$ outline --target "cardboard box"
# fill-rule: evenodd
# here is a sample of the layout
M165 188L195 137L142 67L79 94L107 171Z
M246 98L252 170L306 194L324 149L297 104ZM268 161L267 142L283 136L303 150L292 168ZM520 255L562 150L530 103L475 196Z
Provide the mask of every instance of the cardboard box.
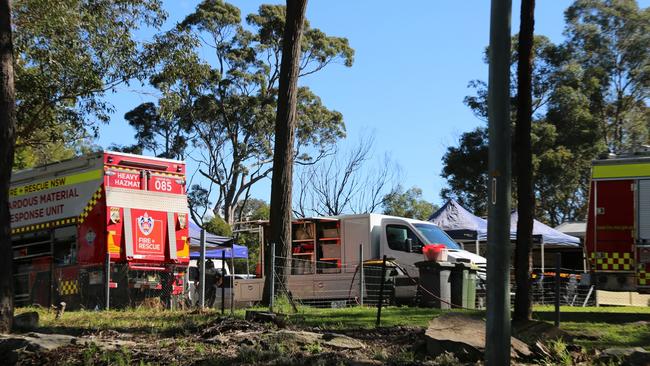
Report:
M321 244L322 256L324 258L340 258L341 254L340 246L337 244Z
M327 229L327 228L322 230L323 236L325 238L338 238L339 236L338 229L336 228L331 228Z

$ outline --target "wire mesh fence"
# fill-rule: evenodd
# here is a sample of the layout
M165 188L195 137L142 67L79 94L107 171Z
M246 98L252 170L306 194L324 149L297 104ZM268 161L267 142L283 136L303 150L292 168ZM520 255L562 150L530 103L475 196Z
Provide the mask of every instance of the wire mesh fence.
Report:
M112 308L145 307L167 309L176 309L186 307L186 277L184 272L171 270L161 267L147 267L143 266L135 269L125 264L113 264L108 268L109 274L108 281L104 280L101 284L102 291L96 291L94 300L99 308Z
M448 277L442 276L432 278L422 275L422 269L414 265L403 265L388 260L385 265L380 259L357 264L343 263L339 260L316 260L297 257L277 257L273 273L278 280L283 272L287 274L286 281L275 281L276 293L288 297L294 304L318 307L336 308L362 305L369 306L399 305L447 308L485 309L487 304L486 291L488 284L484 268L475 268L457 274L458 269L450 268ZM143 306L167 308L189 308L201 306L227 310L237 307L252 305L260 301L264 279L256 278L259 291L253 296L244 300L238 291L235 277L223 272L221 268L206 269L205 294L201 304L201 278L196 267L180 272L156 271L134 271L123 265L115 265L110 268L111 273L108 292L110 307L132 307ZM604 292L596 290L587 274L561 268L558 287L555 272L535 268L529 281L534 305L553 305L558 297L561 306L597 306ZM84 293L91 308L105 308L104 281L91 293ZM650 299L633 300L629 293L608 293L608 300L620 298L619 305L650 305ZM511 280L510 292L513 305L516 288L513 276ZM451 283L459 280L453 276L461 276L461 285Z
M469 273L475 277L466 284L458 285L472 288L470 299L466 296L456 297L444 293L444 284L433 285L427 282L432 280L422 276L418 267L413 265L400 265L390 261L383 267L380 261L371 261L361 264L333 265L328 261L315 261L291 258L279 258L286 268L274 268L276 277L284 270L291 274L286 283L279 283L279 292L290 296L293 301L300 304L321 307L339 307L361 305L375 306L380 302L385 305L435 306L442 308L458 308L483 309L487 306L486 291L488 284L484 268L475 268ZM562 268L559 277L559 286L556 286L555 271L534 270L530 279L533 305L553 305L559 296L561 306L597 306L597 292L588 275L570 269ZM513 276L511 280L510 291L513 304L516 288ZM450 282L450 293L455 292L452 284L453 270L452 274L442 280Z

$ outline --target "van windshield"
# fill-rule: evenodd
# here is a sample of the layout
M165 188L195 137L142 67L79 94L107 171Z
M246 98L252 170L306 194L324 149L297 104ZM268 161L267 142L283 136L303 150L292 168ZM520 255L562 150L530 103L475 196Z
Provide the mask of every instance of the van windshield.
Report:
M436 226L431 224L414 224L415 228L425 237L428 242L427 244L443 244L449 249L456 249L460 250L461 248L458 244L451 239L445 232Z

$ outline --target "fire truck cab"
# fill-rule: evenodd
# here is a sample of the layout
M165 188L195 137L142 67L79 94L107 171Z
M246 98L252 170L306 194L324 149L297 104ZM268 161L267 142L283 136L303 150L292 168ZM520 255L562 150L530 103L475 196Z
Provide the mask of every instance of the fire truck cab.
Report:
M598 289L612 291L635 291L641 293L650 293L650 149L632 154L593 161L590 191L586 240L586 249L594 283Z
M188 209L185 182L185 163L180 161L106 151L13 173L10 191L10 205L14 267L15 301L18 306L36 304L48 306L64 300L68 307L96 308L104 306L109 291L110 306L126 306L143 301L148 298L160 298L164 305L171 306L182 297L184 273L189 261Z

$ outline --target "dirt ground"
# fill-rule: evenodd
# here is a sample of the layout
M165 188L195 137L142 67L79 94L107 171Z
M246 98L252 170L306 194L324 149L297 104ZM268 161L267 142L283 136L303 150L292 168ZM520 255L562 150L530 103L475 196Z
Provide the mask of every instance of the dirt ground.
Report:
M373 329L352 329L333 332L324 329L289 326L280 328L270 323L265 324L232 318L217 318L207 327L191 335L181 334L171 337L122 333L112 331L90 332L76 337L69 343L53 350L18 349L15 353L15 365L214 365L336 365L425 364L457 364L451 356L440 357L437 361L427 355L423 327L396 327Z
M410 326L394 326L371 329L363 328L333 330L292 324L288 325L247 321L241 318L215 316L212 320L200 326L191 326L173 333L165 332L134 333L107 329L99 330L84 330L78 333L61 336L57 347L40 347L38 342L57 337L56 335L29 333L18 335L32 340L21 343L0 341L0 364L31 365L385 365L463 365L476 363L463 363L450 353L433 357L428 353L424 327ZM519 334L533 349L540 335L558 336L565 340L545 342L541 353L536 351L535 358L514 361L513 364L570 365L623 364L622 358L584 349L571 343L571 335L543 322L533 322L525 327Z

